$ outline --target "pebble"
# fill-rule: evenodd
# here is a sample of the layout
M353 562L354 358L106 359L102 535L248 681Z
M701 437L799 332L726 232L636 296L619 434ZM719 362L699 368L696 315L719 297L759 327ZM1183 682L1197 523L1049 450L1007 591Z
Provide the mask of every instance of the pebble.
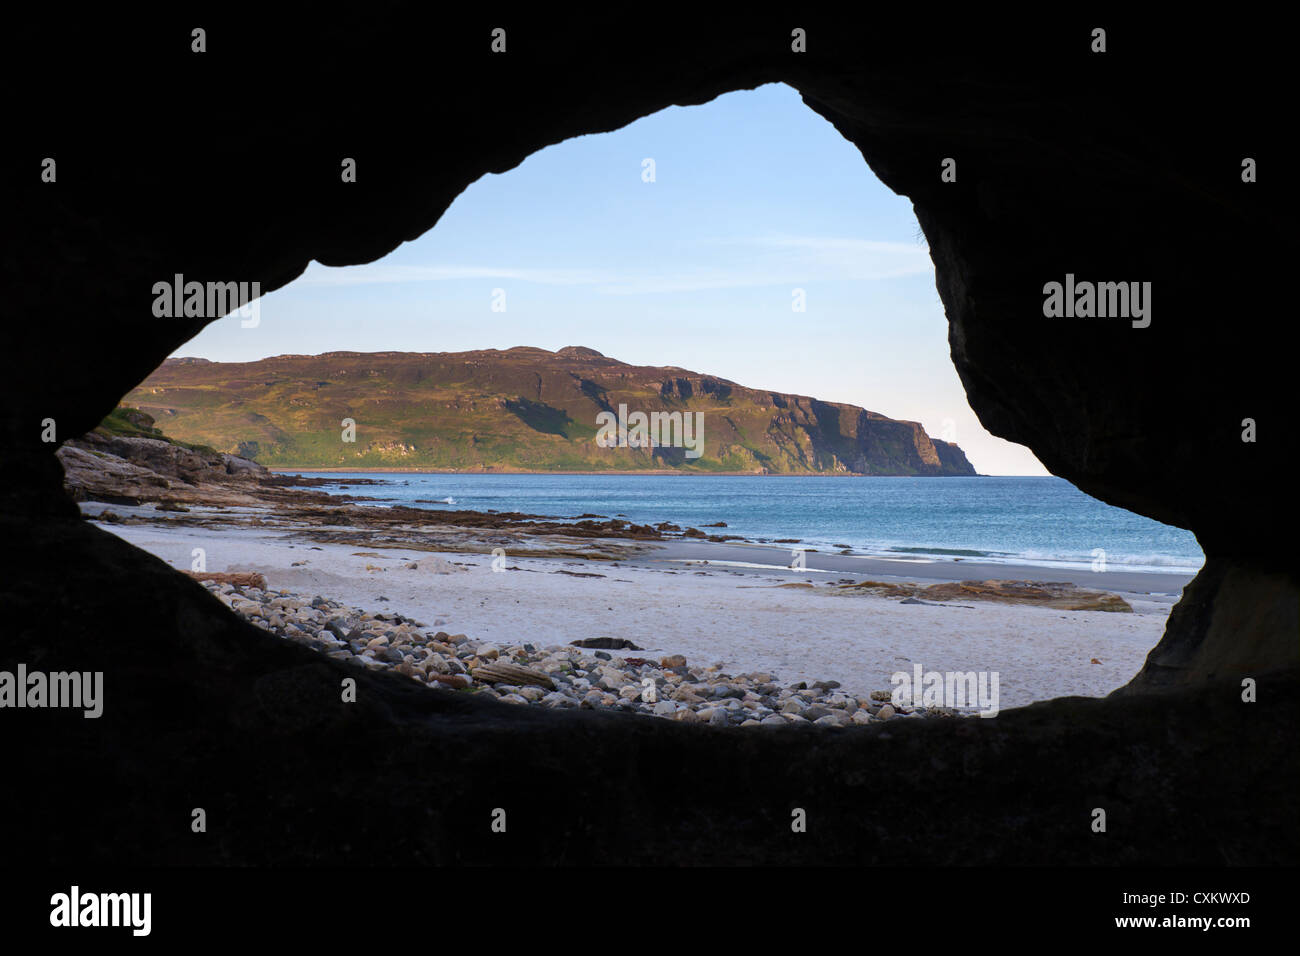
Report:
M351 666L391 670L427 685L461 693L483 694L509 704L564 709L604 709L719 727L797 726L827 728L859 727L900 716L948 719L963 716L948 708L895 708L888 690L875 690L865 694L846 692L835 680L800 681L783 686L771 672L728 675L721 664L690 665L683 654L666 655L657 663L634 657L630 662L618 654L565 645L511 643L507 648L439 630L426 633L424 625L392 612L369 613L317 595L310 597L209 582L205 585L220 601L257 626ZM556 689L488 683L469 676L470 669L495 661L520 665L551 678ZM647 693L647 678L655 693ZM447 623L439 617L434 627Z

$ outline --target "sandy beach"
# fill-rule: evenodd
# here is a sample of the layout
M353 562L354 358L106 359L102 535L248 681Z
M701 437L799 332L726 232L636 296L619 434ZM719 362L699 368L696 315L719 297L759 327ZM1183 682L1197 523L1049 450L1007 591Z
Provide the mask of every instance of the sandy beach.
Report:
M1003 709L1063 695L1103 696L1131 679L1158 638L1189 574L1069 571L1003 564L878 558L809 552L804 569L790 570L787 548L703 541L640 542L589 540L580 543L592 552L616 556L617 561L575 557L574 542L557 538L504 544L494 557L491 537L446 550L330 541L334 533L352 529L261 527L255 526L197 527L180 520L100 523L107 530L184 571L192 567L194 549L202 548L208 572L261 572L271 589L288 591L309 600L318 595L376 613L398 613L434 628L497 644L563 645L577 639L608 637L633 641L642 657L683 654L692 664L716 664L731 672L766 671L785 682L833 679L855 694L890 688L890 675L920 665L927 671L997 671ZM1077 611L973 601L921 603L838 587L842 583L866 580L930 583L988 578L1069 582L1122 595L1133 612ZM118 516L161 517L150 507L115 507ZM82 507L93 515L106 507L90 503Z

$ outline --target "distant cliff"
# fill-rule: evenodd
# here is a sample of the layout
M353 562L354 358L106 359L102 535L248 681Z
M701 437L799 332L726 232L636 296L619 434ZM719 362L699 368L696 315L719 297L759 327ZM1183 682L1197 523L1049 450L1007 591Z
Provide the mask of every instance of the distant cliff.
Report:
M975 471L957 445L930 438L919 423L895 420L856 406L755 389L680 368L627 365L587 348L569 347L556 352L524 347L459 353L337 352L315 356L283 355L248 363L216 363L200 359L170 359L122 401L152 415L170 436L248 458L273 468L416 468L477 471L673 471L699 473L922 475L975 475ZM660 425L665 444L634 447L638 411ZM620 446L609 425L621 412L632 440ZM344 441L344 419L355 421L354 441ZM701 427L681 441L680 425Z

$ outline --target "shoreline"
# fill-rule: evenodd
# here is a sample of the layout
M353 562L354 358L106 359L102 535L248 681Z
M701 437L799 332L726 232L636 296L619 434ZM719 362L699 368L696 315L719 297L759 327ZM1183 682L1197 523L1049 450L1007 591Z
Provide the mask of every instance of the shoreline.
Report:
M845 549L826 540L802 538L785 540L750 534L732 534L730 527L707 523L696 527L671 518L647 519L647 525L671 525L678 532L687 527L692 532L683 538L671 537L664 540L687 547L706 542L745 548L763 548L790 555L795 544L805 552L809 570L838 570L860 574L863 560L876 562L867 573L888 576L893 565L959 566L960 574L937 574L937 580L959 580L963 577L996 578L1011 573L1033 572L1041 580L1068 581L1074 584L1146 593L1134 583L1143 575L1153 575L1180 591L1203 567L1145 565L1113 563L1107 571L1093 571L1090 559L1027 559L1012 555L1005 558L929 552L917 548L906 552L885 552ZM432 503L325 493L343 504L351 503L373 507L410 507ZM304 472L271 470L279 479L285 474L299 475L316 487L337 483L346 487L346 480L305 478ZM839 477L1000 477L978 476L757 475L776 478ZM594 517L608 520L609 515L539 515L547 520L565 522ZM321 472L365 475L395 473L388 469L364 469L353 471L337 469ZM402 474L494 474L489 472L457 472L405 469ZM517 472L511 474L604 475L608 472ZM433 516L458 509L421 508ZM490 509L474 512L484 516L504 513ZM626 472L619 475L659 475L655 472ZM384 484L367 478L358 478L357 483ZM789 558L773 563L777 566L788 566ZM721 473L717 476L746 476L738 473ZM720 560L746 561L744 556ZM851 560L836 561L840 556Z
M1089 569L1057 567L1010 561L1005 563L974 559L920 556L900 557L805 550L803 573L846 574L893 582L923 580L940 583L968 580L1007 579L1064 582L1083 587L1126 594L1177 596L1198 572L1182 569L1163 571L1121 568L1095 572ZM661 549L663 553L649 560L684 563L701 561L716 567L762 565L764 570L785 571L797 577L801 572L788 566L791 548L762 543L673 540L651 545ZM785 555L785 561L777 561L777 555Z
M1104 572L954 554L857 554L796 538L756 539L664 522L640 524L590 513L560 519L549 513L578 505L532 502L538 513L437 508L321 490L324 486L382 483L394 470L337 470L297 479L230 456L201 459L167 446L140 450L124 441L88 444L63 452L65 471L85 518L181 571L261 575L268 589L255 602L269 607L281 598L346 607L355 620L416 620L467 637L461 644L553 648L578 640L631 641L649 662L686 657L694 684L709 684L717 674L771 674L787 685L838 682L862 699L917 665L927 672L999 674L1003 708L1066 695L1105 696L1132 679L1162 635L1169 612L1193 571L1120 568ZM304 638L274 612L258 626L345 655L339 635ZM427 682L433 632L420 635L425 656L410 662ZM348 645L346 658L366 657L361 666L398 666L366 655L364 649ZM313 616L300 605L292 612L306 627ZM554 706L608 706L604 694L597 700ZM770 708L776 699L766 691L753 704Z
M208 572L263 574L270 589L428 623L429 629L466 634L473 645L555 647L582 638L630 639L649 661L679 655L713 673L778 675L784 687L833 679L860 696L888 686L890 675L918 664L927 670L999 673L1003 709L1061 696L1104 696L1131 680L1159 638L1186 575L1106 572L1073 574L1091 587L1106 585L1123 594L1133 613L975 600L899 600L900 594L840 587L846 580L911 581L926 585L977 577L987 567L965 562L904 561L808 552L806 569L790 569L787 548L685 539L655 540L571 536L556 528L540 534L503 528L387 523L363 528L352 507L332 509L311 523L275 507L220 509L196 507L188 514L161 513L149 505L129 507L83 503L82 511L100 527L188 572L195 548L203 548ZM1029 566L998 565L991 568L1000 579L1063 580L1071 575ZM115 521L94 518L104 510L119 514Z
M803 478L817 477L834 478L921 478L1056 477L1051 475L1037 476L961 475L874 475L862 473L816 472L781 473L746 471L702 471L684 472L678 469L647 469L631 471L609 470L536 470L505 468L479 469L444 469L413 467L302 467L266 466L268 471L274 474L323 474L327 473L380 474L419 474L478 475L520 475L645 476Z

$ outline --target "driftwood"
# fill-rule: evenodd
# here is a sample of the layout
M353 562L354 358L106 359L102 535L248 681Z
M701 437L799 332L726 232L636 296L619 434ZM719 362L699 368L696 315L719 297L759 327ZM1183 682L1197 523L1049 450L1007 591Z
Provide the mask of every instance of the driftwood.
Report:
M505 684L517 686L532 685L554 690L555 685L549 676L542 671L518 665L501 662L494 662L473 668L471 672L474 679L493 684Z
M212 581L219 584L228 584L241 587L253 587L265 590L267 586L266 578L261 573L247 572L230 573L185 571L185 574L198 581Z

